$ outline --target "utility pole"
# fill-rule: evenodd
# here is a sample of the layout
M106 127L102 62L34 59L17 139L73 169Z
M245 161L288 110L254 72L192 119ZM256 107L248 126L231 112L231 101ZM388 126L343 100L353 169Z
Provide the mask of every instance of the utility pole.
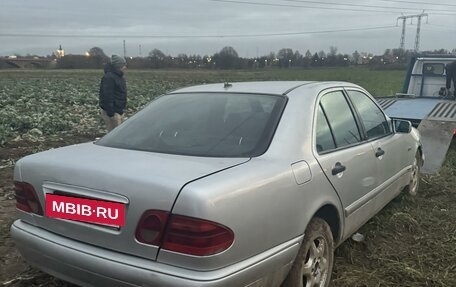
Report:
M140 43L139 48L139 57L142 57L142 48Z
M421 26L422 18L422 17L426 17L427 22L428 20L428 14L423 12L423 13L415 15L401 16L397 18L397 21L402 20L402 30L400 44L400 48L404 50L405 38L406 24L406 20L409 19L413 20L413 18L417 18L418 19L416 36L415 41L415 52L419 52Z
M123 40L123 57L126 58L126 42L127 41Z

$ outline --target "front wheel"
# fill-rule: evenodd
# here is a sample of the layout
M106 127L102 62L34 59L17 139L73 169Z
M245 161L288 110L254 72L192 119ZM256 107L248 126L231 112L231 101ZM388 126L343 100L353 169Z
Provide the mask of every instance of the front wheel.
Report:
M414 162L413 162L410 182L406 189L408 193L412 196L416 196L419 188L420 178L421 161L421 157L419 152L417 152L415 156Z
M333 265L334 255L334 245L332 233L328 224L323 219L317 218L313 218L306 229L303 241L289 274L282 287L327 287L329 284Z

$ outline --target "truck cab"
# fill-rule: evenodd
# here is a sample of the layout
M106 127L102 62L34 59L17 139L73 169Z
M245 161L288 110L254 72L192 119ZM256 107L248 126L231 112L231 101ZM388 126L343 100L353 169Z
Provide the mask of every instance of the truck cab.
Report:
M452 93L447 93L445 88L446 80L446 65L456 60L456 58L421 57L419 58L412 59L413 65L410 66L403 89L405 96L410 95L416 97L438 98L454 100L454 97Z

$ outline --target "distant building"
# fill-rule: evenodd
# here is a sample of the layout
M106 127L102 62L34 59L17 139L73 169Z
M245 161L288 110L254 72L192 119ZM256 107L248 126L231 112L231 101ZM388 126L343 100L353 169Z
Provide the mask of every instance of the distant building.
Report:
M53 53L56 58L61 58L65 56L65 54L64 50L63 50L61 45L59 45L59 49L55 51L53 52L55 53Z

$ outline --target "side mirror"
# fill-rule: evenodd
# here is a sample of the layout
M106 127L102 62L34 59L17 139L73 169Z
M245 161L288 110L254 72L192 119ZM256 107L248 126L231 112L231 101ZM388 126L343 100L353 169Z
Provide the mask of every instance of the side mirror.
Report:
M393 125L395 133L410 133L412 130L412 125L410 121L405 120L393 119Z

